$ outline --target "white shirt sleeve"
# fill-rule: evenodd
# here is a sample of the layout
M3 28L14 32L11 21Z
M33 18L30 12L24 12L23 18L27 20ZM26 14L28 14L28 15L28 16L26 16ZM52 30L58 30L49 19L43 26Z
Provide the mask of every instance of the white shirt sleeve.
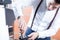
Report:
M52 24L50 28L47 30L47 29L40 31L39 27L37 32L39 33L39 38L43 38L48 37L55 35L60 25L60 17L59 19L60 15L60 12L59 12ZM47 26L48 28L47 24L48 26L53 17L54 13L54 12L51 14L52 13L48 14L48 12L44 17L43 19L45 19L41 22L40 27L46 28ZM60 11L60 10L59 9L59 11Z

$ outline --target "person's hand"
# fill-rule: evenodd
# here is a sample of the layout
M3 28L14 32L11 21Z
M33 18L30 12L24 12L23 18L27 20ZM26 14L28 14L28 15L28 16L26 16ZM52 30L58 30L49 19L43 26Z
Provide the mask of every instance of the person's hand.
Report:
M26 28L26 23L24 17L20 17L19 22L20 34L21 32L24 36Z
M35 32L34 32L29 35L27 36L29 37L28 40L35 40L39 35L39 33Z
M20 16L19 23L19 28L23 30L25 25L25 20L21 17Z

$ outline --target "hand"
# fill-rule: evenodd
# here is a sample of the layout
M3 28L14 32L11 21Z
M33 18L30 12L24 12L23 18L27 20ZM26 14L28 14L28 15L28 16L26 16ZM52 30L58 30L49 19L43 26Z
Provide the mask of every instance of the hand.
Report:
M39 35L39 33L35 32L34 32L29 35L27 36L29 37L28 40L35 40Z
M26 24L25 20L23 16L21 16L19 20L19 23L20 33L22 33L24 36L26 28Z

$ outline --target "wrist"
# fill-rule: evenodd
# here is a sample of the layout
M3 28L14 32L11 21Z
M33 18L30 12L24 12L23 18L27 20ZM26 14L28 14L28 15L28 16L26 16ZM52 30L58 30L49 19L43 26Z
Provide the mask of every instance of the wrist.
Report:
M37 37L38 38L39 37L39 33L37 32L36 31Z
M39 37L39 33L37 31L37 37Z

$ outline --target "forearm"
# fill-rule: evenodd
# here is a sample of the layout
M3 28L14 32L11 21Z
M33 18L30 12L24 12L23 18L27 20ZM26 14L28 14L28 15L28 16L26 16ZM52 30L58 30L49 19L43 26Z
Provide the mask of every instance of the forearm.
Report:
M51 29L43 31L39 32L41 31L36 31L39 33L39 37L37 38L43 38L50 37L54 35L55 35L58 30L58 28L54 29Z
M39 34L39 38L51 37L51 36L55 35L58 30L60 27L60 18L58 16L57 19L55 19L51 26L48 30L46 29L42 31L38 30L37 31ZM59 15L60 15L60 14L59 13Z

